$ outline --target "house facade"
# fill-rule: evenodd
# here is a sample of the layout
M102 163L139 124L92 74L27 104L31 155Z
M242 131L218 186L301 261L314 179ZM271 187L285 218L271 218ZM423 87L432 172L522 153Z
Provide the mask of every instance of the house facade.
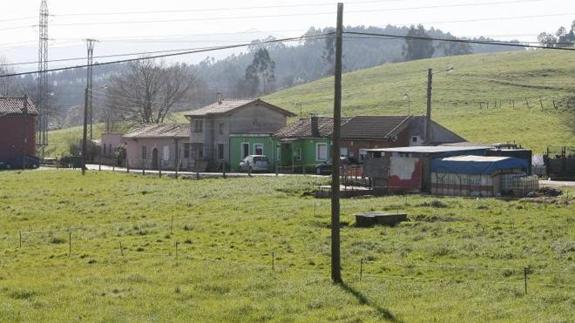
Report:
M369 149L414 146L418 146L424 144L425 122L425 117L411 116L357 116L348 118L342 118L341 129L340 156L348 157L351 161L363 162ZM279 165L282 170L302 172L309 172L323 162L328 162L331 158L331 138L333 130L333 118L313 116L309 118L299 120L281 129L274 134L279 146ZM432 135L431 145L463 142L465 139L432 121Z
M190 124L156 124L142 127L128 133L122 136L126 150L126 160L130 168L146 169L181 170L192 170L193 165L191 155L190 132Z
M250 155L265 155L268 157L270 164L270 171L274 171L276 167L276 164L280 157L280 152L277 146L277 141L272 136L272 134L232 134L229 139L230 155L230 169L233 171L239 171L239 164L242 159Z
M259 99L249 100L225 100L220 97L217 102L197 110L191 111L185 114L190 123L189 141L191 146L191 159L195 166L200 168L217 169L224 163L229 167L231 154L230 140L233 135L252 135L273 133L286 125L288 117L295 116L293 113Z
M28 97L0 97L0 161L6 162L16 168L21 166L26 156L36 156L36 119L38 115L37 109Z

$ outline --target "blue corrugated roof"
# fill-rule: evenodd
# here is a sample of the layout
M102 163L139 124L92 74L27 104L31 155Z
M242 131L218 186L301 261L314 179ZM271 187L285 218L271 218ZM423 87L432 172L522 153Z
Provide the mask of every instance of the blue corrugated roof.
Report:
M459 156L432 160L431 167L432 172L442 173L463 174L480 174L489 175L501 170L514 169L519 169L527 171L528 167L528 162L522 159L510 157L482 156Z

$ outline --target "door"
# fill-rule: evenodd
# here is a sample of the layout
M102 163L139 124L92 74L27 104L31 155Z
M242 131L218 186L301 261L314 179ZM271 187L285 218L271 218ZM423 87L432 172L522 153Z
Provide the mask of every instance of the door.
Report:
M158 150L157 148L154 148L152 152L152 169L157 171L159 162Z

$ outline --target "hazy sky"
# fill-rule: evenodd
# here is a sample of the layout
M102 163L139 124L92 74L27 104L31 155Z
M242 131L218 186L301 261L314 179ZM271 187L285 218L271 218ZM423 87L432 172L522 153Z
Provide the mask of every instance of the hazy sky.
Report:
M83 48L82 38L95 38L102 41L97 46L96 55L169 48L191 48L232 43L250 39L260 34L253 31L273 34L277 37L300 35L311 26L322 27L334 25L337 1L318 0L314 1L295 0L289 1L273 0L269 1L257 0L238 1L224 0L198 1L165 0L159 1L137 0L48 0L50 12L50 59L77 56ZM554 32L560 25L568 26L575 18L575 1L568 0L351 0L345 2L344 24L349 25L406 25L422 23L427 27L433 26L458 36L474 36L483 35L503 40L516 39L533 42L540 31ZM9 62L18 62L36 59L38 11L41 0L26 0L14 1L2 0L3 4L0 14L0 56L4 56Z

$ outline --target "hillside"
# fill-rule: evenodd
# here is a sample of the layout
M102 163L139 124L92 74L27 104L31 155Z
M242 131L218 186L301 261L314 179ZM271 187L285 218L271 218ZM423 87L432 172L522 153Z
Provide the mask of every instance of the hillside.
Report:
M343 78L343 92L342 113L349 116L358 115L395 115L408 113L408 100L404 99L405 92L410 96L412 114L425 114L427 68L432 68L436 71L443 71L449 66L453 66L453 72L434 74L433 91L433 118L470 141L488 143L510 141L515 141L539 152L544 151L547 145L575 145L574 129L570 129L564 121L568 115L566 105L559 107L559 102L575 92L575 56L570 52L528 51L446 57L383 65L345 74ZM273 93L264 99L300 114L316 113L330 115L333 105L333 78L328 78ZM571 115L575 114L575 106L571 105ZM553 99L558 108L553 108ZM493 108L497 101L498 108Z
M443 71L449 66L453 66L453 72L434 74L433 91L433 118L470 141L487 143L515 141L538 152L543 152L548 145L575 145L575 129L567 123L575 113L575 105L569 110L563 100L575 93L575 56L568 52L528 51L454 56L390 64L343 74L343 114L348 116L359 115L396 115L408 113L408 101L404 97L407 92L411 101L411 114L425 114L427 68L432 67L436 71ZM299 114L315 113L329 115L333 107L333 77L320 80L290 88L268 95L264 99ZM51 146L48 151L51 156L59 156L67 151L68 142L81 135L81 127L52 131ZM175 113L170 121L185 122L182 113ZM557 109L553 108L554 99Z

